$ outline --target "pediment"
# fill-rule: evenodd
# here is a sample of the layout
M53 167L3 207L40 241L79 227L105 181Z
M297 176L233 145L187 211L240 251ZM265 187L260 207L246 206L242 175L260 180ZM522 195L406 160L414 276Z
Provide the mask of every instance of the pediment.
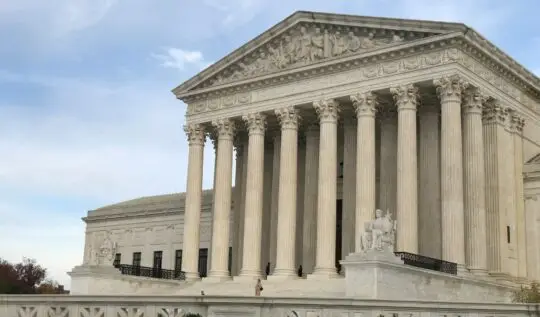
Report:
M462 24L355 16L305 12L297 12L192 78L173 90L175 94L179 96L193 91L216 87L242 81L326 62L331 60L374 51L437 35L455 32L462 32L466 27Z

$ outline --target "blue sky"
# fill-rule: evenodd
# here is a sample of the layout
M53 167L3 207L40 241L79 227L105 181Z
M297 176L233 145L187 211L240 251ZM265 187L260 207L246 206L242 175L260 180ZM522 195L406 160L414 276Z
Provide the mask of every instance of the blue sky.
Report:
M473 27L536 74L540 74L540 21L536 15L539 10L538 0L309 0L287 1L252 0L0 0L0 161L0 257L19 262L23 256L32 257L49 269L50 276L69 287L69 277L64 273L82 262L84 225L80 218L89 210L107 204L140 196L183 191L185 187L187 146L182 128L185 105L173 97L169 90L298 9L341 13L463 22ZM208 143L205 159L204 186L211 187L213 160L211 147Z

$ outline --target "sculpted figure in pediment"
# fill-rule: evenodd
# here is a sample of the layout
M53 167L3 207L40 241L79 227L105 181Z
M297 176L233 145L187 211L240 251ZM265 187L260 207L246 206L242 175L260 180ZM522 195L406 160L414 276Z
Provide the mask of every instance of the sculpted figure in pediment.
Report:
M359 37L357 37L352 31L348 33L347 46L347 50L350 52L355 52L359 50L361 45L361 42Z
M324 37L322 33L321 35L321 31L320 28L316 28L315 33L312 38L312 44L310 52L310 61L316 61L316 60L324 58Z
M334 56L338 56L343 54L347 51L348 45L347 38L342 35L339 31L335 31L337 32L331 36L330 40L332 45L332 55Z
M308 64L322 59L356 53L404 41L399 35L395 34L376 38L373 32L361 35L357 29L344 28L346 32L342 33L340 28L327 28L323 25L302 25L288 31L281 38L277 38L259 49L253 54L238 61L236 65L231 66L214 77L210 85L216 85L242 79L249 78L296 66Z

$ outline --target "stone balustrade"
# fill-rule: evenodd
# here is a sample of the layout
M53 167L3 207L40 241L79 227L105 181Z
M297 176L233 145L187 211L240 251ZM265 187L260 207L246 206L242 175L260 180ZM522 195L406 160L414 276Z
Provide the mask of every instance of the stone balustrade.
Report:
M235 297L215 296L101 296L45 295L5 295L0 297L0 316L5 317L181 317L188 313L195 313L203 316L253 316L264 317L268 316L297 317L354 317L358 316L369 317L390 317L475 316L534 316L537 308L533 305L511 304L479 304L447 302L416 302L398 301L314 298Z

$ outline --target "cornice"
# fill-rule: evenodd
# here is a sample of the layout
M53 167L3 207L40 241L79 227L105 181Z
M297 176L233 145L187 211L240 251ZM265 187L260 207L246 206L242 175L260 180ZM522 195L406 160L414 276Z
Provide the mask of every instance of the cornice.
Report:
M259 88L281 85L291 82L341 72L352 69L371 65L385 61L390 61L442 49L454 48L472 56L485 67L517 86L535 102L540 102L540 84L535 84L540 80L520 66L520 71L513 69L503 61L499 61L493 53L486 51L485 44L476 43L473 35L467 36L460 32L455 32L450 34L444 34L405 43L361 54L343 57L330 58L316 63L297 68L286 70L282 72L265 75L193 91L184 94L182 98L187 104L207 99L245 93ZM249 100L244 100L243 103L249 103ZM512 65L519 65L515 61ZM457 56L455 62L459 62ZM187 113L188 118L191 113Z
M117 220L124 220L136 218L138 219L145 218L153 217L174 216L182 215L184 212L184 208L177 209L170 209L148 210L135 211L131 212L120 213L116 213L97 215L90 215L81 219L87 223L92 223L104 221ZM202 206L202 212L211 212L211 203L207 206Z

